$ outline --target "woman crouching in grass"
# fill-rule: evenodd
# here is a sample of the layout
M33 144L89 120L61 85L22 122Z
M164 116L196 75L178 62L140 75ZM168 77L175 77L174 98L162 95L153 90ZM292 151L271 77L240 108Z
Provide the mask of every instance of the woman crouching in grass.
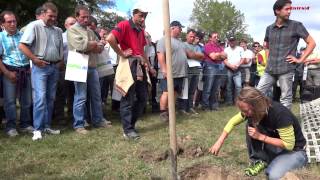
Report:
M240 94L237 98L236 105L242 111L229 120L219 138L209 150L213 155L218 155L220 149L228 135L235 126L245 121L247 122L246 131L246 140L249 156L252 163L249 167L245 169L245 174L251 176L255 176L265 168L268 179L280 179L287 172L294 169L300 168L306 165L307 161L307 156L305 150L306 141L302 133L301 128L297 119L286 107L277 102L271 102L271 100L256 89L252 87L246 87L241 90Z

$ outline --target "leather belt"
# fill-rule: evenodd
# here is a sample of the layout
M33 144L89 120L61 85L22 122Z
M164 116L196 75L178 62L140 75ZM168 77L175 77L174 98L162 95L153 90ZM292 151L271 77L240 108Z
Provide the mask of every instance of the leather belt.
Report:
M76 52L83 54L88 54L88 52L76 50Z
M57 61L50 61L42 60L44 61L51 65L54 65L60 62L61 62L61 60Z

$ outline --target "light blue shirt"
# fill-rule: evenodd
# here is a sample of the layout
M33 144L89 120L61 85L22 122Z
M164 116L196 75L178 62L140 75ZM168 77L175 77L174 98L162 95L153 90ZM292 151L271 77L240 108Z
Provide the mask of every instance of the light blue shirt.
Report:
M199 47L199 46L193 44L189 44L188 42L183 43L185 44L185 48L190 51L194 52L198 52L202 53L200 48ZM199 60L193 59L189 59L188 57L188 66L191 67L201 67L201 64Z
M18 47L19 45L19 43L23 33L22 33L19 31L18 31L13 35L9 35L5 30L1 32L0 33L0 55L2 59L2 62L7 65L16 67L20 67L24 66L29 65L29 61L26 56L22 53Z

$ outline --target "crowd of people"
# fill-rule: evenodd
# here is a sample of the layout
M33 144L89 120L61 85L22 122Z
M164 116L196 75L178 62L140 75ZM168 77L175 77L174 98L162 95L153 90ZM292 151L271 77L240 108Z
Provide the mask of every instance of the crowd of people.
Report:
M164 37L153 43L150 34L145 31L145 21L149 10L142 7L133 7L132 18L122 21L112 30L100 26L86 5L78 5L75 9L75 15L65 19L65 33L57 25L58 8L49 1L36 10L36 19L18 31L17 18L12 11L2 11L0 17L2 32L0 32L0 65L4 103L5 131L10 138L25 132L33 133L32 141L41 140L44 133L58 135L60 131L51 127L52 119L66 126L67 114L73 116L73 129L80 134L88 134L88 126L95 128L110 128L112 124L103 108L110 107L112 111L119 112L123 130L123 137L136 141L140 136L136 129L136 122L145 112L148 103L153 113L159 113L160 119L165 123L169 122L166 49ZM263 45L258 42L249 42L245 39L238 39L233 35L229 35L226 42L220 39L218 32L211 32L207 38L202 31L191 29L187 30L185 43L181 40L182 24L178 21L171 21L170 30L172 53L172 73L177 110L183 115L197 116L204 111L213 113L226 106L237 105L241 112L230 120L219 139L210 149L213 154L217 154L225 139L234 126L247 119L247 141L250 158L255 161L252 167L246 170L247 175L254 175L270 163L267 173L270 179L281 177L288 170L303 166L307 160L296 162L287 162L285 158L298 156L305 157L305 141L295 117L290 111L297 83L303 89L302 80L306 80L309 86L320 86L320 77L319 54L313 51L315 42L302 23L289 19L291 8L291 0L277 0L273 6L276 22L267 27ZM88 63L86 81L82 82L65 80L65 74L72 65L70 64L71 52L88 56ZM298 53L297 48L300 37L307 46ZM17 125L18 116L17 112L16 99L19 99L20 111L19 129ZM265 151L264 144L271 145L266 155L258 152ZM309 71L304 79L301 75L301 68ZM285 162L293 165L278 169ZM272 97L281 103L270 102ZM275 157L284 156L284 151L287 156L281 157L275 162ZM291 151L300 151L291 155Z

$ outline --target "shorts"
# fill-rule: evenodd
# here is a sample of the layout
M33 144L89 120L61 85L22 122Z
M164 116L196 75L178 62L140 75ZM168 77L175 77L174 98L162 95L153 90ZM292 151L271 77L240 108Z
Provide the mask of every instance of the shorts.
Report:
M183 87L183 79L185 78L174 78L173 81L174 87L174 91L178 93L179 95L182 91ZM160 79L160 88L162 92L168 92L167 87L167 79Z

